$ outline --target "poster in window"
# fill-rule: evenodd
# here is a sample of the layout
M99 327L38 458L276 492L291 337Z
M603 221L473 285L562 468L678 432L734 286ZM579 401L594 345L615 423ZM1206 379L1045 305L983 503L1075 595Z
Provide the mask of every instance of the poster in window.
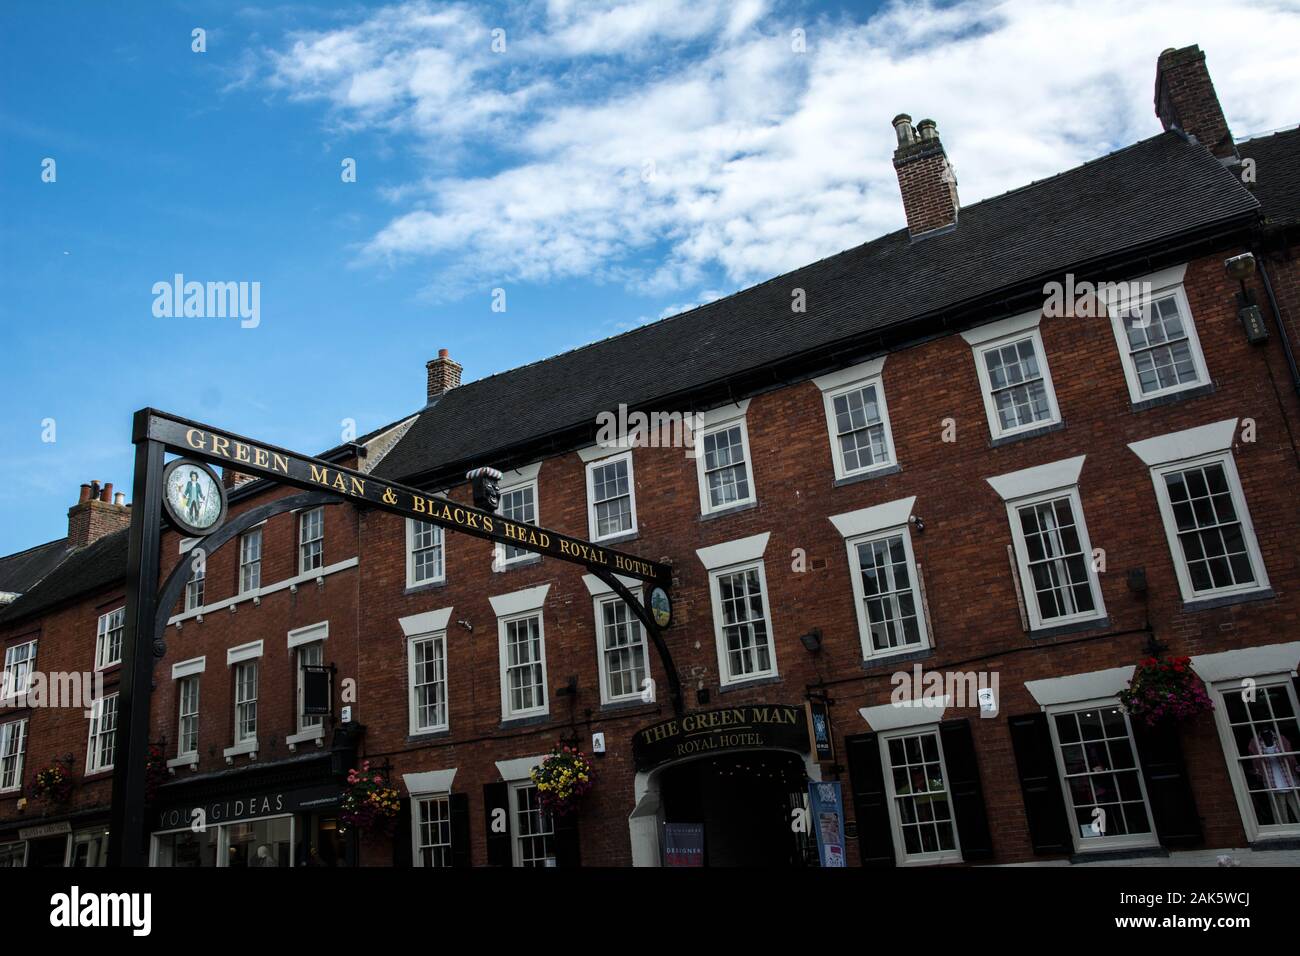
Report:
M817 843L821 867L836 868L846 866L845 853L844 820L841 786L838 781L825 782L811 781L809 785L809 808Z

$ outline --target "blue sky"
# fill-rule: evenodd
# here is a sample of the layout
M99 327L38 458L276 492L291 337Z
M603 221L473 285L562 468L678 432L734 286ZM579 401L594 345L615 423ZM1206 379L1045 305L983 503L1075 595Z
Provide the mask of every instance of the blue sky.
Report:
M88 1L6 4L0 16L0 317L4 344L0 399L0 554L61 536L80 482L98 478L130 491L130 413L148 404L310 453L337 444L348 418L364 433L422 405L425 361L445 346L474 380L654 320L900 227L903 218L890 162L894 113L937 119L966 204L1043 177L1159 131L1150 100L1157 52L1199 41L1238 137L1300 121L1295 49L1300 48L1300 10L1295 3L1078 3L818 4L769 0L631 0L627 3L258 5ZM153 287L180 272L190 281L260 282L260 324L242 329L237 318L155 317ZM341 181L343 160L356 160L357 182ZM506 312L492 312L493 289L505 290ZM206 52L192 50L194 29L205 29ZM41 181L44 159L55 160L55 181ZM54 419L55 441L43 441L45 419Z

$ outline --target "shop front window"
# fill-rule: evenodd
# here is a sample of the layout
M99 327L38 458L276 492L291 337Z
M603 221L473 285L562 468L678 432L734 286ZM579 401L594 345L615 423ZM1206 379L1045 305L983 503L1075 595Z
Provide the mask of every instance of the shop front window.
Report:
M0 868L16 868L25 866L26 842L16 842L0 845Z
M228 867L287 867L291 865L291 819L287 817L233 824L224 828L227 847L226 855Z
M161 867L292 867L294 821L290 815L270 818L208 826L203 832L196 833L188 829L154 835L155 849L154 865Z
M69 866L76 868L92 868L107 866L107 852L109 833L107 828L98 829L81 831L73 835Z

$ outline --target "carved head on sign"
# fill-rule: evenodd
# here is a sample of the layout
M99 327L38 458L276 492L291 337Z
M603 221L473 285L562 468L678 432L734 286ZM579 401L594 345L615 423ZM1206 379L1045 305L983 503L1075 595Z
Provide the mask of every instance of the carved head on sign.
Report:
M500 494L499 483L503 476L501 472L489 467L481 467L467 471L466 478L472 481L473 500L476 506L482 509L495 512L500 502Z

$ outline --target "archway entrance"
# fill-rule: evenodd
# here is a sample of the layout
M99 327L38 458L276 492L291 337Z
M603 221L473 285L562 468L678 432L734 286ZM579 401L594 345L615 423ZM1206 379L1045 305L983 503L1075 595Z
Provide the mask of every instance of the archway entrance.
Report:
M796 811L806 807L808 777L804 759L793 753L774 750L745 750L681 762L664 768L657 776L664 824L702 825L703 866L798 867L817 864L816 843L805 827L792 826Z

